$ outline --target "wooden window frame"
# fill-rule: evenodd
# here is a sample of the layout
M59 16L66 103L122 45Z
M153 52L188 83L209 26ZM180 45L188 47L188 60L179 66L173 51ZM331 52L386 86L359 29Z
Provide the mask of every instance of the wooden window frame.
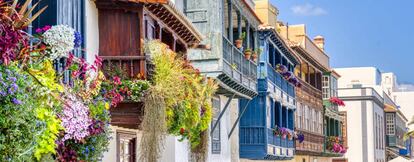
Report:
M129 159L129 161L135 162L137 160L136 155L137 157L137 134L135 132L127 131L117 131L116 134L116 158L117 162L121 162L120 156L120 144L121 136L129 137L131 142L133 142L131 148L133 153L131 153L131 155Z

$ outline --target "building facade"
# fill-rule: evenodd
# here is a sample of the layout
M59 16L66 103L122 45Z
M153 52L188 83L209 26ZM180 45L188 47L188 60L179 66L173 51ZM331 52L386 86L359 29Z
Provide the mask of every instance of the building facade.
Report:
M325 138L324 151L323 156L330 157L335 157L336 161L343 160L347 160L341 157L347 151L346 139L343 134L346 134L346 129L343 128L347 126L344 123L346 116L340 113L338 107L344 106L343 101L338 98L338 78L341 76L333 70L329 72L325 72L322 79L322 93L324 108L324 130Z
M324 109L322 97L322 79L323 73L329 71L329 57L323 52L323 42L318 42L315 40L311 40L306 34L305 25L296 25L288 26L281 23L279 25L281 35L290 42L291 48L296 52L302 62L297 66L295 68L294 72L298 79L302 85L301 88L296 88L296 123L295 127L297 132L304 135L304 141L301 143L296 140L296 155L294 161L303 161L307 162L318 161L330 161L330 157L321 156L324 152L325 137L324 132Z
M385 99L390 101L383 106L385 106L384 110L385 114L386 134L386 157L388 161L398 157L399 156L407 156L408 152L407 150L406 142L404 139L404 134L407 133L407 129L406 124L408 121L407 119L392 101L391 99Z
M245 111L246 106L240 107L240 99L250 100L257 96L257 64L254 60L244 57L244 51L249 50L254 51L259 48L258 41L258 27L261 23L254 11L254 5L253 1L241 0L225 0L221 1L211 0L194 0L192 1L182 1L185 9L185 14L206 38L201 42L211 48L208 50L202 50L194 49L189 51L188 58L196 68L200 69L201 73L215 79L219 84L219 89L216 94L216 99L215 114L215 118L210 128L211 142L209 154L209 161L220 161L224 162L231 161L239 161L239 132L241 131L238 126L241 117ZM255 103L250 101L247 105Z
M367 161L380 162L387 161L386 156L386 148L385 119L386 121L384 110L386 103L390 102L388 95L384 93L381 84L381 73L377 68L371 67L358 67L356 68L341 68L335 69L341 77L338 80L339 89L338 94L339 98L345 102L345 106L338 109L341 111L345 111L349 119L352 115L352 120L348 119L346 125L348 126L347 133L348 149L344 157L351 161Z

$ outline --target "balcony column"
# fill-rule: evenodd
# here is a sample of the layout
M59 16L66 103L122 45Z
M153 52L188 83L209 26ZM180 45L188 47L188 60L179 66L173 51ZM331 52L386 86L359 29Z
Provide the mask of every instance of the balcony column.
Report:
M246 42L247 46L245 47L250 48L251 48L250 45L250 25L248 21L247 20L245 21L246 27L245 25L246 35Z
M229 33L228 37L230 42L233 43L233 28L232 13L232 9L233 7L231 1L228 1L228 22L229 24L228 35Z
M327 136L331 136L331 121L329 117L327 117Z
M279 111L278 115L279 119L278 121L280 122L278 124L281 128L283 126L282 123L283 123L282 120L283 118L282 113L283 109L282 111L282 106L280 102L278 104L278 111L279 109L278 113Z
M237 31L238 32L237 39L239 39L241 37L242 33L242 28L241 23L242 25L241 21L242 23L242 18L241 13L239 10L237 13L237 28L238 26Z
M286 128L289 128L289 110L286 106L285 110L286 109L285 113L286 117L285 124L286 122Z

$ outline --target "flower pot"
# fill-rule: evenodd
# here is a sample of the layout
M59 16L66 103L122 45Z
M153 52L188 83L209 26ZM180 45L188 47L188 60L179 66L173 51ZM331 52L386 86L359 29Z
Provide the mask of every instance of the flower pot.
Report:
M252 60L256 62L257 60L257 54L255 54L251 56Z
M251 52L247 51L243 53L245 54L244 55L247 60L249 60L251 57Z
M240 48L239 49L242 47L243 41L244 40L238 39L236 41L235 39L235 44L236 48Z

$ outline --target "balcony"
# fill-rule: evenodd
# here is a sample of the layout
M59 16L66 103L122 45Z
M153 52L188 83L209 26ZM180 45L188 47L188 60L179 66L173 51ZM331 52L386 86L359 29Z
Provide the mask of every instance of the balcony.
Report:
M277 101L282 103L283 105L291 108L295 108L296 106L295 91L295 87L287 82L278 72L276 72L272 66L268 64L266 68L267 68L267 79L261 78L263 79L259 79L259 85L258 90L268 92L272 98L273 98Z
M223 83L232 88L238 92L242 95L246 95L245 97L249 98L254 97L257 93L256 89L257 85L257 66L255 62L246 59L240 50L235 47L228 39L223 36L223 70L224 74L217 76Z
M145 72L146 72L146 56L100 56L103 60L102 64L104 75L113 75L113 71L117 71L117 75L123 75L122 77L126 79L140 77L138 76L144 77L146 76ZM111 115L111 124L122 127L135 129L139 128L143 115L143 103L140 103L128 101L125 101L120 103L117 107L113 107L110 109Z

